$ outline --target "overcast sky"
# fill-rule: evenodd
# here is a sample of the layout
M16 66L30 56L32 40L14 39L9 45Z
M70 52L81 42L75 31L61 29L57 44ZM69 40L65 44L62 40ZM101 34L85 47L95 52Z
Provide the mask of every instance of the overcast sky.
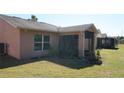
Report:
M101 30L102 33L106 33L110 36L121 36L123 34L124 37L124 14L87 14L89 15L81 14L34 14L38 19L38 21L45 22L59 26L69 26L78 25L85 24L94 23L97 28ZM20 17L22 18L29 19L31 16L31 14L10 14L8 15Z

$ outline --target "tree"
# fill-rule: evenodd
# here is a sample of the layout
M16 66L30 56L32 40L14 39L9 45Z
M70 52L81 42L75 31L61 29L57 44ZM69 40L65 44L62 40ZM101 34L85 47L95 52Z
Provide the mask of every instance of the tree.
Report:
M31 15L31 21L37 21L38 19L35 15Z

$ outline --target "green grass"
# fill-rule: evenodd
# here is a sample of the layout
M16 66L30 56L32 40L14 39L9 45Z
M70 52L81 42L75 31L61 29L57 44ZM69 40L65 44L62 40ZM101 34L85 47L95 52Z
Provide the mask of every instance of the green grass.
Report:
M19 61L14 59L10 57L4 57L0 58L0 68L1 66L0 73L0 77L10 77L14 78L18 77L20 78L27 77L73 77L89 77L87 78L94 77L124 77L124 45L119 45L119 49L118 50L114 50L104 49L99 52L101 52L103 64L101 65L96 65L82 64L84 63L79 60L75 59L66 59L48 58L44 58L37 60Z

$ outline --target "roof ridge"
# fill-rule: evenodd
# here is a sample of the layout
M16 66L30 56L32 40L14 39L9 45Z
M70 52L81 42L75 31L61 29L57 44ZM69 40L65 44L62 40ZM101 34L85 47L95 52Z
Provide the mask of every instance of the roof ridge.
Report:
M88 23L90 24L85 24L75 25L62 27L62 28L66 28L71 27L80 26L91 25L91 26L95 24L92 23Z
M53 26L58 27L60 27L55 25L45 22L38 22L41 23L47 24Z

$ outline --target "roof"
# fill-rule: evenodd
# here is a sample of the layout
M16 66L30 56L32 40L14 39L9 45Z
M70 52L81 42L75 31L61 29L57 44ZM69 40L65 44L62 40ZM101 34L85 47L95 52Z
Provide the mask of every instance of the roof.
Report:
M0 13L0 18L1 18L7 22L11 25L18 28L25 29L38 30L42 30L46 31L57 32L58 31L58 27L53 25L42 22L37 22L29 20L16 17L12 17L4 15L1 15Z
M119 40L122 41L124 41L124 39Z
M95 28L94 24L86 24L82 25L79 25L66 27L62 27L58 30L61 32L71 32L80 31L84 31L88 30L92 27L94 26Z
M91 27L95 27L94 24L90 24L80 25L74 26L64 27L60 27L53 25L43 22L38 22L25 19L20 18L18 17L14 17L0 14L0 18L1 18L11 25L17 28L25 29L34 30L46 31L53 32L73 32L77 31L75 32L80 31L85 31L91 28Z
M99 37L103 38L107 37L107 34L105 33L101 33L97 34L97 37Z
M97 29L97 34L101 34L101 30L99 29Z

